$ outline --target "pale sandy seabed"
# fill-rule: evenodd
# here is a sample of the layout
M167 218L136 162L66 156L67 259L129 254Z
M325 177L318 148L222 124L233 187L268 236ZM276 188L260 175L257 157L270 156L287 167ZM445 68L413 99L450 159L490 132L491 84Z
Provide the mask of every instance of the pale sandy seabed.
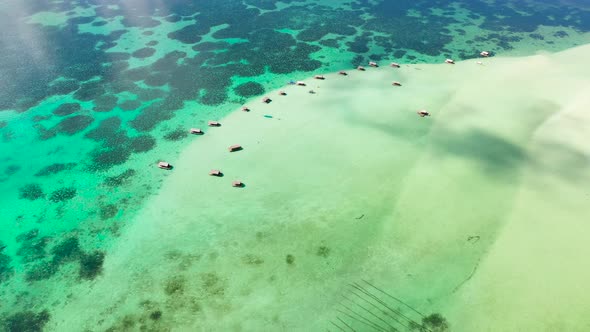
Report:
M54 331L104 330L110 328L139 330L141 324L155 330L198 331L338 331L331 322L346 322L358 331L372 331L371 327L345 316L343 307L365 302L349 285L368 281L404 301L423 314L441 313L452 331L586 331L590 329L590 266L587 262L590 249L590 182L589 167L590 99L590 45L555 54L516 58L496 57L447 65L404 65L399 69L384 66L342 75L328 74L325 81L306 79L307 87L286 86L287 97L271 91L272 104L264 104L258 99L250 101L251 113L237 111L221 120L220 128L208 128L174 163L174 170L160 172L166 180L159 194L152 199L107 255L103 275L90 286L81 283L63 308L54 310L48 327ZM421 316L380 293L381 299L413 320L420 321ZM210 168L222 169L224 178L207 176ZM227 146L240 143L244 150L229 154ZM420 118L415 111L426 108L433 116ZM390 326L405 330L389 316L383 316ZM232 188L231 181L241 179L245 188ZM158 309L162 315L156 320L147 316ZM391 86L393 80L402 82L402 87ZM366 313L376 324L387 325Z

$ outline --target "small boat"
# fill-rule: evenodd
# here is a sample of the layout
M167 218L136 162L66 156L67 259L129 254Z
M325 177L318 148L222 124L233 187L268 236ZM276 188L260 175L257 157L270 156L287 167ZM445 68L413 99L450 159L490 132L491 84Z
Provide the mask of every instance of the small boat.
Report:
M191 134L200 135L204 134L204 133L201 129L197 128L191 128L190 131Z
M365 71L365 68L363 66L359 66L358 65L357 70L361 71Z
M233 152L242 150L243 149L241 145L232 145L228 148L229 152Z
M164 169L168 170L172 168L172 165L166 162L159 162L157 166L162 169Z
M480 54L480 56L485 57L487 57L491 54L487 51L482 51Z
M339 71L338 74L343 76L347 76L348 74L344 71Z
M396 86L402 86L400 82L395 81L391 83L393 84L391 85Z
M244 187L244 183L238 180L232 182L232 187L237 187L239 188Z
M286 92L281 90L280 92L279 90L279 95L284 96L288 95L287 94Z
M217 169L214 169L209 172L210 177L211 176L216 176L218 177L222 176L222 172L221 171Z
M421 110L416 113L421 117L430 116L430 113L425 110Z
M316 75L315 74L314 79L322 80L325 80L325 77L322 75Z
M483 63L484 62L480 61L475 62L479 65L483 65Z
M306 86L306 83L302 81L297 81L295 84L298 86Z
M400 68L400 65L398 63L392 62L390 66L396 68Z
M268 104L272 101L271 98L267 97L264 97L262 100L262 102Z
M215 121L209 121L208 124L208 126L213 127L219 127L222 125L219 122Z
M455 61L451 59L447 59L446 58L445 63L450 64L455 64Z
M263 116L263 117L268 118L273 118L273 116L271 115L266 114L264 115Z
M244 106L240 109L245 112L249 112L251 110L246 106Z
M369 61L369 66L374 67L379 67L377 63L372 61L370 63Z

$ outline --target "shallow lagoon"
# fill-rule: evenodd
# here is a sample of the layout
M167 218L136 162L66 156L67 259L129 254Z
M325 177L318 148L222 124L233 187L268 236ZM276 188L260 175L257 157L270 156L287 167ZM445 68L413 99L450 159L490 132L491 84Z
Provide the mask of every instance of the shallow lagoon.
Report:
M583 191L587 184L588 149L582 142L589 119L580 106L589 103L584 91L589 75L579 64L590 49L586 46L562 53L524 58L491 58L478 65L475 60L449 65L404 65L399 70L388 67L349 72L348 77L329 73L324 81L308 79L306 87L288 86L284 97L272 91L270 105L254 99L248 105L252 111L232 113L182 153L158 194L149 200L106 258L103 276L97 280L89 293L71 297L69 304L55 313L58 330L67 326L121 329L126 324L176 330L325 330L348 324L356 330L375 330L375 326L408 330L421 324L431 331L446 325L452 331L495 330L550 330L557 326L567 330L584 330L590 323L584 315L589 300L583 289L589 271L582 266L588 248L582 240L589 231L583 226L590 213ZM226 147L239 142L244 149L230 154ZM163 313L156 323L146 318L155 310ZM210 177L208 171L220 168L224 177ZM415 110L428 109L432 116L420 118ZM232 188L232 180L243 180L245 188ZM401 87L391 86L392 79L403 82ZM556 294L569 294L556 304ZM556 87L546 76L562 83Z

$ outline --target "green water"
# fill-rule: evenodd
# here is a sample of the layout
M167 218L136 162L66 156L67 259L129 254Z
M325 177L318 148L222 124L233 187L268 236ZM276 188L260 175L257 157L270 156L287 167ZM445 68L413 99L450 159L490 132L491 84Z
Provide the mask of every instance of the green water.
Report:
M60 311L60 319L68 322L67 303L103 277L103 264L117 252L121 236L140 223L137 215L153 195L157 195L173 172L163 173L154 164L162 159L175 164L185 147L208 136L207 121L221 119L246 102L257 101L263 93L284 86L286 82L319 73L348 69L372 59L386 65L390 60L403 63L440 62L446 58L472 58L485 49L498 54L527 55L541 50L556 51L587 42L586 9L569 4L562 7L536 4L500 3L489 6L481 2L441 2L435 6L424 2L374 3L307 2L299 1L276 3L223 1L213 7L196 1L181 5L103 2L83 4L6 1L0 12L4 37L0 60L4 82L0 87L0 161L0 183L2 187L0 246L6 246L0 253L0 315L4 330L19 330L15 322L37 326L47 323L41 311ZM376 164L394 163L399 172L387 175L395 186L400 183L415 160L410 150L401 149L396 158L370 161ZM410 129L377 121L366 125L420 143L429 128ZM502 169L509 183L519 173L509 169L523 157L517 153L492 165L478 164L484 171ZM462 139L444 136L443 143L456 154L473 153L479 146L456 147ZM263 199L267 210L292 200L305 206L307 199L279 196ZM233 222L228 227L200 237L205 241L216 241L233 232ZM334 197L334 206L347 205L348 189L341 198L332 191L322 192L316 199ZM359 247L374 240L377 229L358 239L341 238ZM510 190L499 185L498 190L486 187L492 200L509 196ZM203 138L187 135L187 128L202 127L207 133ZM168 34L196 25L195 31L172 38ZM318 241L306 251L315 252L327 228L318 228ZM429 102L434 106L453 95L449 92ZM381 204L376 203L362 209L381 213ZM272 112L273 119L260 118L271 125L283 120ZM75 103L80 107L60 112L60 105ZM456 215L452 209L436 217L445 220ZM473 139L486 141L489 137L473 133ZM296 185L304 198L306 182ZM514 152L502 144L495 152ZM322 214L339 216L336 207ZM382 186L383 200L389 196L387 186ZM294 211L278 219L295 218ZM323 151L309 159L322 160ZM134 286L121 284L121 293ZM248 167L256 169L260 166L252 160ZM60 86L65 83L76 85L71 89ZM155 255L153 266L163 258ZM202 197L193 194L191 198L198 202ZM342 173L356 174L354 168ZM79 287L70 294L65 289ZM525 14L534 7L535 15Z

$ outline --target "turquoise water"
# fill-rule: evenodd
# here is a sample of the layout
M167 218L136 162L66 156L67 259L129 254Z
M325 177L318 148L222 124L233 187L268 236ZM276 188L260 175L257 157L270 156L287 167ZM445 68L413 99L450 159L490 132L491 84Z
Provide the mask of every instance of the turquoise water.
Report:
M369 61L410 63L439 62L450 56L456 60L476 57L482 49L497 54L530 54L540 50L556 51L589 42L590 12L584 3L532 1L525 4L518 1L357 1L346 3L327 1L282 1L276 4L266 1L124 1L45 2L41 1L4 1L1 6L0 91L0 184L2 191L0 226L0 313L6 330L19 331L22 322L39 331L51 315L51 304L42 299L62 293L70 284L90 282L101 275L102 262L120 233L149 196L156 192L168 174L154 167L160 159L173 163L184 146L199 138L188 134L189 127L205 127L207 121L221 118L250 99L311 73L349 69ZM49 287L59 280L63 288Z

